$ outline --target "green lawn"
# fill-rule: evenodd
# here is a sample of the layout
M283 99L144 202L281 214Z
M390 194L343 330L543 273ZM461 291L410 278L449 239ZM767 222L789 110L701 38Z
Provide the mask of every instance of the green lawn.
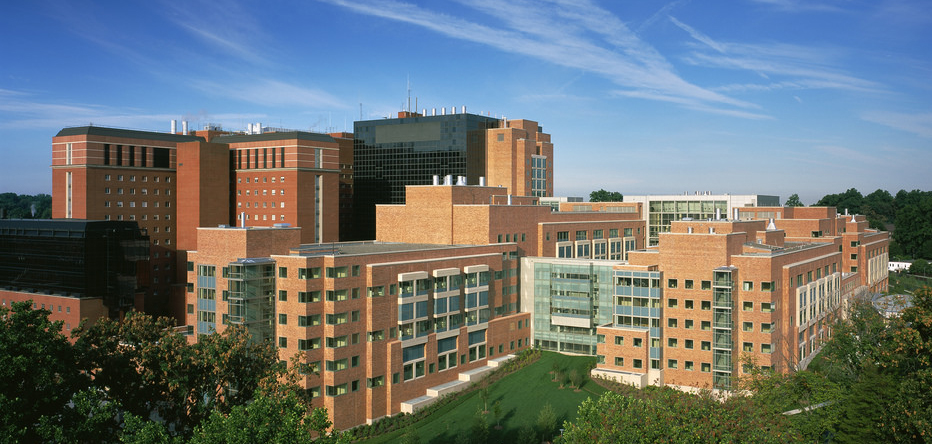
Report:
M536 362L494 383L490 388L488 421L490 442L515 442L522 426L535 423L540 411L546 403L551 403L561 425L564 420L575 420L579 404L587 398L600 396L606 390L588 380L587 368L595 357L567 356L550 352L543 352L541 358ZM422 443L454 443L459 435L468 433L482 401L478 391L473 391L460 397L423 420L414 424ZM552 382L550 373L554 362L568 374L574 367L580 374L586 375L580 391L567 387L560 389L558 383ZM397 442L405 431L399 430L364 442L369 444ZM495 429L495 421L491 406L497 401L501 402L501 430Z

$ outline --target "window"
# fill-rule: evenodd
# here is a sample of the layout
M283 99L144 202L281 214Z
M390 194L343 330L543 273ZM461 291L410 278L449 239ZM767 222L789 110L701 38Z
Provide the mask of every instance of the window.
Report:
M743 284L743 291L752 291L753 289L753 282L751 281L744 281Z
M642 347L643 345L643 338L633 338L633 346L636 347Z
M279 325L287 325L287 314L282 313L280 314L279 315Z
M677 328L678 322L679 321L675 318L669 318L668 321L668 327L671 328Z
M309 292L299 292L298 294L299 298L299 302L304 303L317 302L321 302L321 296L320 291L313 291Z
M667 283L668 288L677 288L677 285L678 283L676 279L668 279L668 285Z
M684 328L687 329L693 329L694 327L694 320L690 319L686 319L684 322Z
M279 290L279 293L278 300L283 302L287 301L287 290Z
M684 303L684 308L687 309L694 309L694 301L692 300L685 300Z
M693 280L685 280L684 283L684 288L687 289L693 289Z
M643 363L641 359L634 359L633 362L633 367L637 369L642 369L643 367Z
M712 350L711 349L711 341L701 341L701 350L706 351Z
M753 302L746 301L744 302L743 303L743 311L753 311Z
M677 369L678 365L678 364L677 360L673 359L668 359L667 367L671 369Z
M749 342L744 342L742 345L742 351L747 352L753 352L753 343Z
M701 330L706 331L712 330L711 329L711 321L701 321Z
M279 267L279 278L287 278L287 268L285 267Z
M711 288L711 281L706 280L702 280L704 281L701 281L701 290L710 290Z
M771 303L761 303L761 311L764 313L769 313L773 312L773 304Z
M701 310L707 311L711 310L711 301L701 301Z
M761 344L761 353L770 354L772 351L772 345L770 344Z
M684 361L684 369L688 371L693 371L694 369L694 365L693 361Z
M622 357L615 357L615 366L624 366L624 358Z
M668 338L668 342L667 346L670 348L674 348L678 347L678 342L677 338Z
M615 336L614 341L616 346L617 345L624 345L624 337L622 336Z
M745 332L753 332L753 322L743 322L742 329Z
M760 324L761 332L764 333L772 333L773 331L773 323L762 323Z
M678 300L676 299L669 299L668 302L668 308L676 308L678 305Z
M684 342L684 348L687 349L693 349L694 347L694 340L690 339L686 339Z
M287 348L287 338L285 337L279 337L279 347L282 348Z
M582 240L587 240L588 231L584 230L578 230L580 231L576 231L576 239L577 241Z

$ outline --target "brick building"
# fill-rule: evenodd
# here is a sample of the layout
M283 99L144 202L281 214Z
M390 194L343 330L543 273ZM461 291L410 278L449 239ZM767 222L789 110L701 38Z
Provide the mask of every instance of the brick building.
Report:
M212 126L186 135L88 126L62 129L53 139L53 217L137 222L150 237L152 250L149 273L151 284L139 310L184 319L185 251L196 247L197 227L224 225L271 226L283 223L301 227L301 242L330 242L339 240L339 209L340 143L329 135L296 131L246 134L233 134Z
M594 373L639 385L656 384L692 388L728 389L743 368L742 359L748 358L758 365L783 373L805 367L831 334L831 326L849 299L886 289L887 233L867 229L864 216L834 217L834 208L800 211L796 217L831 216L826 218L763 220L688 220L671 222L670 232L660 233L658 248L630 253L627 262L614 265L614 320L596 328L599 364ZM776 210L742 208L742 212L762 214ZM819 227L832 227L831 235Z
M518 312L516 304L503 297L517 287L518 258L514 243L487 245L454 245L370 242L301 245L299 228L198 228L198 248L188 253L187 322L195 336L221 330L228 324L246 324L256 340L275 340L283 360L298 359L305 377L300 381L314 398L315 405L327 407L337 428L345 428L424 406L446 393L462 389L501 359L529 345L528 313Z

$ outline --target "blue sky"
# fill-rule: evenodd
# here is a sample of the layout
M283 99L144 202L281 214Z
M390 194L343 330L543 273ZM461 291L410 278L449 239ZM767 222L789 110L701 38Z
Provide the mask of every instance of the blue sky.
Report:
M898 0L590 1L586 0L342 1L247 2L175 1L125 2L119 1L12 2L4 7L0 28L5 55L0 67L0 192L50 193L51 138L64 126L97 125L168 132L171 119L188 120L193 128L216 122L231 130L243 130L249 122L309 131L351 131L353 120L392 116L410 101L417 109L466 106L468 112L537 120L555 143L555 194L582 196L599 187L628 194L661 194L700 191L789 195L797 192L806 204L853 187L866 194L877 189L932 189L932 10L925 1Z

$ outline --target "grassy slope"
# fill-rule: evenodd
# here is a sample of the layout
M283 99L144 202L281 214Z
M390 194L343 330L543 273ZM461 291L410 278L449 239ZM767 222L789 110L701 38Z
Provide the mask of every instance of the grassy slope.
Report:
M525 368L496 382L490 388L488 421L490 425L490 442L515 442L521 427L526 424L534 424L542 407L549 402L553 407L561 424L565 420L575 420L579 404L588 397L596 397L606 390L586 378L579 392L567 387L559 390L559 384L551 381L550 372L555 361L568 374L573 367L582 375L587 375L587 364L593 361L595 357L576 357L544 352L539 360ZM468 433L469 428L482 401L476 390L461 397L415 425L422 443L445 443L454 442L459 434ZM363 442L370 444L395 442L400 439L403 429ZM501 401L502 421L503 430L496 430L491 409L495 401Z

